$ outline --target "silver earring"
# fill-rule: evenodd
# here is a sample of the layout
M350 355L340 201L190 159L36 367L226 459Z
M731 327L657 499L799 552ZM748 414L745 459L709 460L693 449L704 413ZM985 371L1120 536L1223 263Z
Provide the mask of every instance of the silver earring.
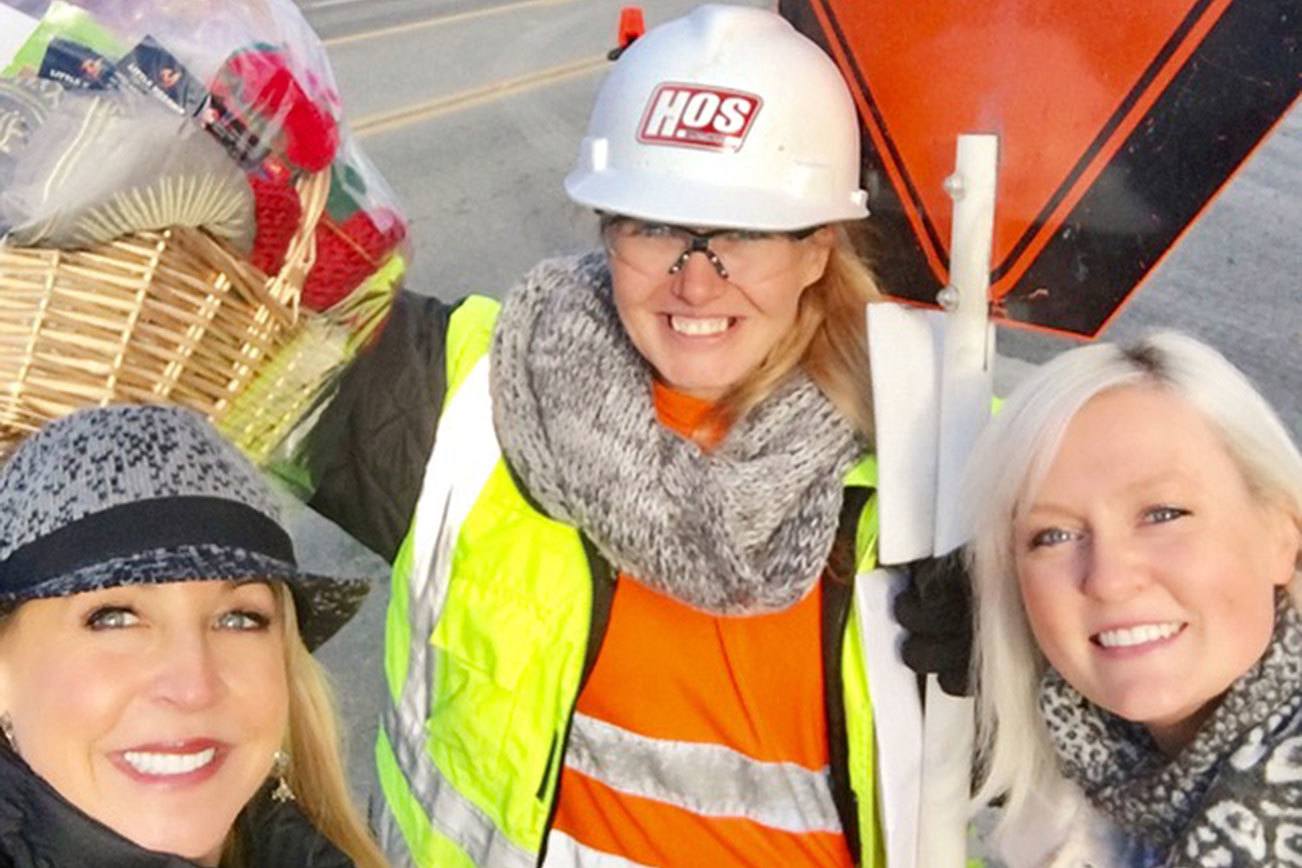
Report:
M0 735L14 753L18 753L18 748L12 718L8 712L4 712L0 714Z
M282 803L294 800L295 796L286 778L289 766L289 754L283 750L277 750L273 758L273 773L276 778L276 785L271 795L276 802Z

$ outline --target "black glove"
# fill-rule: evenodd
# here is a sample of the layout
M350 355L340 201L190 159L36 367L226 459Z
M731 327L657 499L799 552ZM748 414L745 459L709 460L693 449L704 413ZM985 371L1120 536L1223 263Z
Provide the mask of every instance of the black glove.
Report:
M909 633L902 646L902 659L918 675L937 674L941 689L953 696L969 696L968 676L973 636L970 581L962 559L961 549L942 556L919 559L904 565L910 575L909 585L895 598L894 609L895 618Z

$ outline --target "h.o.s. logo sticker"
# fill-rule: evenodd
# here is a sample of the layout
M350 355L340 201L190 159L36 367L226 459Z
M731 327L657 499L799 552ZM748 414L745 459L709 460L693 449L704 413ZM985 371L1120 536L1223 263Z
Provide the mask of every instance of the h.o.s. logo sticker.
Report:
M763 101L757 95L721 88L663 82L652 94L641 122L637 138L642 143L674 145L725 151L739 151Z

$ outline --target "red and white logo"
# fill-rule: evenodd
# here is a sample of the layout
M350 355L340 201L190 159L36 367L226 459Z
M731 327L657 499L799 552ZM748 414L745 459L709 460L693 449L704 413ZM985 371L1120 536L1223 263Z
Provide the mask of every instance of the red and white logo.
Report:
M756 95L725 89L664 82L652 94L641 122L637 139L643 143L685 146L724 151L739 151L763 101Z

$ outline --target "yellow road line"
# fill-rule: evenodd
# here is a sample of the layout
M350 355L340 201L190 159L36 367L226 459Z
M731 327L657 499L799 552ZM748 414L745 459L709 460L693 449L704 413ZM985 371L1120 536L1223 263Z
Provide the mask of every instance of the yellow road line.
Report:
M607 66L609 62L604 53L528 74L495 82L479 87L397 109L365 116L351 123L351 129L356 136L365 137L397 128L545 85L585 74Z
M323 44L328 47L336 47L374 39L426 29L534 7L554 6L574 2L574 0L522 0L514 3L436 17L410 23L390 26L374 30L339 36L323 40Z

